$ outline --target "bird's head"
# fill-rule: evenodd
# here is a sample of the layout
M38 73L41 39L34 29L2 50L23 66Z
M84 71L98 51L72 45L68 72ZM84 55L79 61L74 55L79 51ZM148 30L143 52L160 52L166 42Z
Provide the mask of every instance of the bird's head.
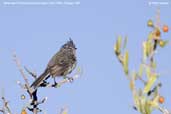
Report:
M77 49L72 39L70 38L68 42L63 45L62 48L66 49L70 49L75 50Z

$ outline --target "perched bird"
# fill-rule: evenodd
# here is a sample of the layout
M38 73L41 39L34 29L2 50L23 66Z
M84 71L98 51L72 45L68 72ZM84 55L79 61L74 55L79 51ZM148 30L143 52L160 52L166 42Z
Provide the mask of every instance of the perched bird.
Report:
M51 76L54 80L55 85L57 84L55 80L55 77L59 76L63 76L65 78L70 78L68 77L67 76L68 73L69 75L76 66L77 61L76 58L76 49L78 48L76 48L74 43L72 39L71 39L66 43L64 44L56 54L52 57L47 65L46 69L44 71L31 85L34 89L37 89L43 82L45 80Z

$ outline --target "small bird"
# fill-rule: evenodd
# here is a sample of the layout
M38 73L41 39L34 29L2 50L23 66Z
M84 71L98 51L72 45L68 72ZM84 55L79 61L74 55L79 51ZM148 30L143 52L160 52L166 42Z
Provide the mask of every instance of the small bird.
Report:
M75 68L77 63L76 54L76 49L78 48L76 48L74 43L72 39L70 38L68 42L64 44L56 54L52 57L47 65L46 69L44 71L31 85L31 87L32 87L36 90L43 82L44 81L51 76L54 80L54 85L58 85L57 84L55 80L55 77L61 76L65 78L72 79L66 76L71 73Z

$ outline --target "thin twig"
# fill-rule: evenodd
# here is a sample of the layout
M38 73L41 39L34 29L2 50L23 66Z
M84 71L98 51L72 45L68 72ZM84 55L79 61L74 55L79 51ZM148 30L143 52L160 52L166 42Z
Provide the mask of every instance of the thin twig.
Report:
M24 65L24 68L28 73L29 74L35 79L37 78L37 74L32 72L26 67Z
M8 114L11 114L11 111L8 105L8 103L3 95L1 98L3 102L3 107L2 112L5 114L6 110Z
M70 82L71 83L73 82L71 81L70 80L66 78L67 79L64 79L60 81L57 83L57 87L59 87L66 83ZM83 71L77 71L76 75L75 73L74 76L72 76L73 81L77 79L81 76L82 72ZM45 87L54 87L53 84L49 84Z
M27 77L24 72L24 71L21 66L19 59L17 57L16 53L13 53L13 57L16 64L25 82L25 86L29 93L30 97L32 96L31 93L31 91Z
M171 114L168 110L159 106L158 109L164 114Z
M15 53L13 54L14 60L23 78L25 82L25 84L24 84L26 89L27 89L28 94L30 95L30 99L32 99L33 103L33 113L36 114L37 114L38 110L37 112L37 91L32 93L31 89L29 85L29 83L27 77L24 72L24 71L21 66L20 62Z
M61 109L59 114L67 114L68 112L68 107L66 106L62 108Z

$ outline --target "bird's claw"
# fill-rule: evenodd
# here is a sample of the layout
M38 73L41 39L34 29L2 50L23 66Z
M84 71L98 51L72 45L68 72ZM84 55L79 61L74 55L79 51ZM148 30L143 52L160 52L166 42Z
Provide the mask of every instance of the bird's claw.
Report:
M67 81L68 79L70 83L71 81L71 84L74 80L73 77L67 77Z
M40 84L40 87L45 87L50 83L44 80L43 83Z
M56 82L51 86L54 87L58 87L58 83Z

